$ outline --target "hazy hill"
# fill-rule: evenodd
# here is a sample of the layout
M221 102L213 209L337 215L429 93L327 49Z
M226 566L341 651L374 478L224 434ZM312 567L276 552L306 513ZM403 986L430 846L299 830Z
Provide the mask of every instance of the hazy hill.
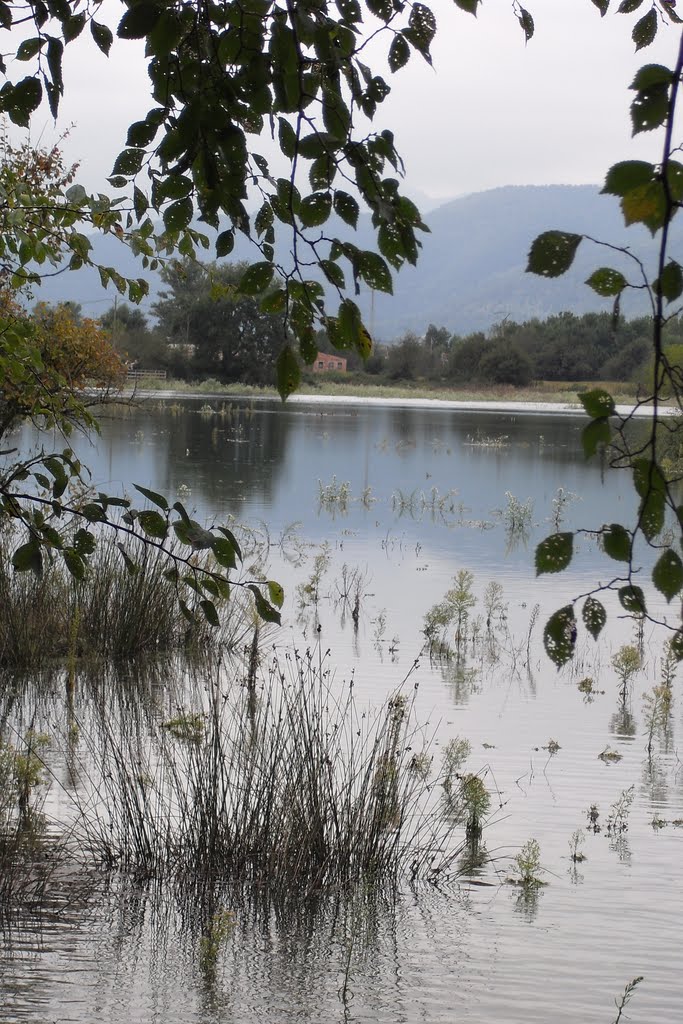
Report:
M578 313L609 308L607 304L582 283L595 267L603 265L617 266L634 278L629 259L583 241L571 273L557 280L546 280L524 273L530 243L539 232L552 228L578 232L619 245L628 245L652 267L655 251L649 232L639 227L625 228L616 199L600 195L597 186L548 186L508 186L459 198L432 210L425 218L432 232L423 236L423 254L416 268L407 267L397 276L394 296L361 294L360 301L372 332L379 340L392 340L409 329L421 334L430 322L462 334L487 328L506 317L519 321L535 316L542 318L568 309ZM82 303L86 314L96 315L113 302L113 292L102 292L97 274L86 270L48 280L39 295L49 301L69 299ZM118 267L122 273L133 276L142 272L113 239L95 239L95 258ZM645 310L641 294L624 298L623 311L629 316ZM365 248L371 245L370 224L366 218L353 241ZM672 236L673 251L679 251L683 233L676 223ZM240 244L232 256L236 259L249 257L249 243ZM160 285L150 278L151 292L156 293Z

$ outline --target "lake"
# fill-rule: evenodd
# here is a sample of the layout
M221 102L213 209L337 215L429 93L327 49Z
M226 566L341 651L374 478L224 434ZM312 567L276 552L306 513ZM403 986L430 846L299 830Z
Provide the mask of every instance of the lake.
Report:
M95 489L119 493L137 483L180 500L206 523L230 522L245 548L245 578L263 573L285 587L282 627L264 631L269 659L308 649L326 660L333 692L343 695L352 683L357 708L371 716L402 685L410 697L434 771L455 736L470 741L466 772L480 774L491 798L478 857L460 859L458 877L443 885L402 881L390 892L349 894L308 902L297 913L226 888L219 902L230 923L210 959L193 911L194 895L157 879L137 880L100 867L57 873L54 905L7 930L0 966L1 1020L41 1022L320 1022L613 1022L625 984L643 975L626 1012L634 1022L678 1022L683 995L679 945L683 918L683 781L680 672L674 676L672 709L650 729L643 695L662 680L663 638L651 625L644 628L641 662L622 701L612 657L638 640L635 623L613 615L598 645L580 633L574 662L558 673L542 649L542 626L551 612L610 578L614 568L589 535L581 534L570 572L536 579L532 561L536 543L555 529L595 528L634 513L630 480L580 453L581 416L297 402L201 400L152 401L103 415L101 438L71 442L92 472ZM184 703L202 703L208 684L199 674L153 674L120 683L106 674L71 697L82 738L49 746L44 755L52 777L45 813L66 821L88 792L83 769L105 730L126 732L134 718L144 738L149 709L168 715ZM28 725L57 736L66 714L61 682L7 684L2 720L17 732ZM462 569L472 574L467 640L448 657L425 647L425 616L445 595ZM539 844L541 886L515 886L515 857L532 838ZM19 441L24 448L41 441L27 425ZM231 692L226 668L220 684Z

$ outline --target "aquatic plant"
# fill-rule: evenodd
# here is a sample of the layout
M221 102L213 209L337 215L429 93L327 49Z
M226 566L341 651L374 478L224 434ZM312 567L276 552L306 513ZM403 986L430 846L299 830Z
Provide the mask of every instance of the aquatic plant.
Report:
M526 888L537 887L543 884L539 877L543 870L541 863L540 845L536 839L532 838L527 841L513 860L517 871L517 883Z
M611 659L611 663L620 681L620 694L622 701L626 700L630 683L633 677L642 668L642 659L640 651L638 647L634 645L623 645Z
M671 688L665 685L659 685L653 687L650 691L643 694L644 721L647 732L647 746L648 758L652 756L653 739L657 731L666 727L669 718L672 697Z
M203 717L205 737L191 742L179 741L150 717L135 734L119 729L103 708L100 747L84 751L82 773L89 772L91 793L80 800L78 811L83 847L105 862L143 874L232 880L267 887L279 899L304 899L308 893L359 885L363 879L448 878L463 847L457 821L431 796L433 785L424 770L430 753L414 720L412 699L399 692L375 715L358 710L351 686L343 693L331 689L327 659L318 651L272 659L254 707L243 689L224 694L220 686L210 685Z
M643 976L638 976L633 979L626 985L622 994L619 999L614 1001L618 1011L613 1024L620 1024L625 1009L632 997L638 985L644 980Z
M452 798L456 790L456 784L459 780L460 772L471 752L471 744L467 739L456 736L448 741L444 748L442 758L442 784L446 798Z
M491 800L490 795L480 775L470 773L463 776L460 781L460 790L459 794L462 809L461 814L465 822L467 843L471 845L476 845L481 837L483 828L482 820L489 808Z
M318 480L318 499L320 508L333 512L339 511L343 514L347 513L349 503L352 499L349 481L338 482L335 474L332 479L328 484L324 484L321 480Z
M611 805L607 819L606 826L606 833L611 836L617 836L623 834L628 828L628 819L635 795L635 786L632 785L621 792L616 801Z
M235 926L235 916L232 911L224 909L218 911L211 916L205 926L204 932L201 936L199 944L201 969L204 974L212 975L215 970L218 957L227 940L233 933Z
M503 589L500 583L494 580L489 582L484 592L483 601L486 617L486 623L487 631L492 632L494 623L494 619L500 619L504 618L508 606L503 601Z
M585 835L581 829L577 829L572 835L569 841L570 857L573 863L578 863L582 862L587 858L580 848L584 845L585 840Z
M461 568L454 578L454 586L447 591L442 601L432 607L426 614L424 620L423 632L428 642L430 653L449 653L451 648L446 636L449 626L454 628L455 649L458 653L467 640L470 609L476 606L476 598L473 593L474 575L469 571Z
M578 495L560 486L557 490L551 502L552 506L551 521L555 530L558 532L565 518L567 510L572 503L582 500Z
M506 503L500 514L507 534L514 536L524 534L531 526L533 514L533 499L527 498L525 502L520 501L515 495L508 491L505 494Z
M325 542L321 547L319 552L314 557L312 570L308 580L297 585L296 591L299 607L303 609L310 605L316 606L320 598L320 586L323 578L329 567L331 559L329 543Z

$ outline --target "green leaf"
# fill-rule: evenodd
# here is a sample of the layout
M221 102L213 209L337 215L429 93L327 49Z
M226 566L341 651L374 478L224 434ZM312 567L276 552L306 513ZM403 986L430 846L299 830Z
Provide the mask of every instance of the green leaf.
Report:
M194 212L194 206L191 198L188 197L172 203L164 210L163 215L164 226L169 231L175 232L183 230L190 226Z
M668 603L683 589L683 563L678 555L671 549L667 549L662 554L655 565L652 574L653 583L658 591L663 594Z
M284 588L276 581L267 581L267 586L270 600L272 604L281 609L284 601Z
M334 209L336 214L346 223L355 228L356 228L360 211L359 204L352 196L345 192L340 190L336 190L334 196Z
M215 606L213 602L207 599L205 599L198 602L201 609L207 622L214 627L219 627L220 623L219 617Z
M297 135L291 124L287 119L280 117L278 120L278 138L281 151L288 159L293 159L297 151Z
M235 552L233 546L227 538L214 538L212 546L213 553L216 560L221 566L228 569L232 569L236 567L236 563Z
M587 415L594 419L607 417L614 414L615 410L615 404L611 395L602 389L594 389L588 392L578 393L578 397Z
M122 543L118 542L116 545L123 559L126 571L130 577L134 577L139 573L140 568L130 557L125 547ZM170 570L166 570L163 574L165 577Z
M604 17L607 12L609 5L610 0L592 0L592 3L599 9L601 17Z
M653 164L637 160L616 163L607 172L605 183L602 189L602 193L623 197L629 192L636 188L652 183L655 176L655 168Z
M107 517L104 511L100 505L93 503L87 503L79 509L82 516L89 522L107 522Z
M36 576L41 577L43 569L42 552L38 541L33 539L19 547L13 552L11 562L13 567L18 572L32 571Z
M16 59L19 61L29 61L41 50L46 41L44 37L34 37L22 41L16 51Z
M410 48L409 44L403 35L399 33L395 35L390 47L388 57L389 69L394 73L406 65L410 57Z
M622 1L617 9L617 13L631 13L641 6L644 0L622 0Z
M256 295L266 290L270 285L274 275L275 269L273 263L266 261L254 264L249 267L240 280L239 287L240 292L246 295Z
M680 264L674 260L670 260L664 269L660 278L654 284L655 291L661 291L662 296L669 302L677 300L683 292L683 270Z
M327 221L330 215L332 206L332 198L329 191L325 192L320 191L312 194L303 199L300 205L298 216L303 226L308 227L317 226L321 225Z
M73 578L80 582L84 579L86 568L83 558L72 548L65 548L62 552L62 556L67 569Z
M300 382L300 369L297 357L290 345L288 345L283 348L278 357L276 364L276 378L278 391L283 401L298 389Z
M543 636L545 650L549 658L558 668L562 666L572 658L574 651L576 632L575 613L572 605L567 605L554 613L546 623Z
M186 519L182 519L173 523L173 528L176 535L183 545L189 546L194 550L207 550L213 547L215 536L209 531L203 528L200 524L193 520ZM175 509L179 503L176 503L174 506Z
M153 3L142 2L135 5L124 14L118 26L117 33L118 37L124 39L141 39L147 37L162 14L162 8Z
M319 265L328 281L335 286L341 289L345 288L345 277L341 268L338 264L331 260L321 259Z
M359 271L361 277L369 288L373 290L393 294L393 285L391 273L384 259L378 254L371 251L365 251L360 254Z
M630 107L633 134L654 130L663 125L667 118L669 109L669 88L665 85L656 85L647 89L638 91Z
M29 76L24 78L13 86L6 101L6 108L11 120L16 124L22 127L28 127L30 116L39 106L43 95L41 83L35 78Z
M403 35L422 55L431 65L430 46L436 32L436 22L433 12L427 7L420 3L413 3L408 28L404 30Z
M140 485L133 484L133 487L140 493L158 507L165 511L169 510L168 502L164 496L152 490L145 488Z
M518 20L524 32L527 43L533 36L535 27L533 18L529 12L523 8L519 8Z
M216 240L216 255L218 259L226 256L234 249L235 236L233 228L220 233Z
M601 533L601 537L603 549L608 556L617 561L629 562L631 557L631 535L621 524L614 523L604 527Z
M86 22L86 14L82 12L73 15L62 21L62 29L64 37L64 41L67 43L75 39L81 34Z
M180 516L183 523L189 526L191 522L190 518L183 504L179 501L177 501L172 506L175 511L177 511Z
M99 23L92 19L90 25L91 35L97 46L104 55L108 57L113 41L113 35L111 31L106 25Z
M661 181L654 181L649 184L634 188L621 199L621 206L625 223L628 226L634 223L642 223L646 225L653 235L663 226L668 215L668 207L665 189Z
M219 526L215 529L229 540L240 562L244 559L243 558L240 546L233 532L227 528Z
M619 589L618 592L619 601L624 609L631 614L642 615L646 614L646 606L643 591L639 586L633 585L629 585Z
M632 90L641 91L646 90L654 86L662 85L669 86L673 83L675 76L673 71L664 65L656 64L649 64L640 68L629 88Z
M582 617L584 624L594 640L597 640L600 633L604 627L607 617L605 609L601 602L594 598L589 596L584 603L582 611Z
M560 276L568 270L572 264L578 247L583 237L582 235L558 231L548 231L538 236L533 242L529 253L527 271L546 277L555 277Z
M653 41L657 33L658 25L658 13L654 7L637 22L632 31L632 38L636 46L636 51L642 48L649 46Z
M592 457L601 446L606 446L610 443L612 434L608 419L604 417L593 419L584 429L581 436L582 447L586 458Z
M669 641L669 647L673 655L679 663L683 660L683 629L678 629Z
M537 575L564 571L570 565L573 555L573 544L574 534L570 532L562 532L550 535L538 544L535 554L535 566Z
M287 293L282 287L271 292L264 296L260 303L260 308L262 312L273 314L280 313L286 308L287 300Z
M185 618L192 626L196 625L197 620L194 613L183 599L178 598L178 603L182 613Z
M248 587L254 595L256 610L259 617L265 621L281 624L281 619L280 614L263 596L257 585L249 583Z
M665 523L665 494L653 488L643 498L639 510L639 524L643 534L648 541L652 540L663 530Z
M665 496L667 491L667 486L665 478L657 462L648 458L639 458L632 461L634 487L641 498L643 498L653 491Z
M154 510L142 510L138 516L138 521L146 535L157 539L164 540L168 532L168 524L165 518L158 512Z
M80 527L74 535L73 547L77 554L84 556L89 556L95 551L97 544L96 539L92 533Z
M112 172L112 176L123 175L130 177L138 173L142 166L142 162L145 156L145 150L141 148L129 148L122 151L116 159Z
M604 297L609 297L621 293L628 283L623 274L613 269L604 267L593 272L585 283L591 287L596 293Z
M455 0L456 6L465 11L475 16L476 18L477 8L480 0Z

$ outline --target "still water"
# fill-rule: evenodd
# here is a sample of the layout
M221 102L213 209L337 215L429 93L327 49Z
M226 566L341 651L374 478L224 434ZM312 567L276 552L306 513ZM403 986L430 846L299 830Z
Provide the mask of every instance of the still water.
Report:
M180 499L206 522L233 522L246 543L245 576L263 570L286 587L283 626L268 638L280 652L292 646L328 649L339 688L352 677L360 706L375 707L405 681L438 762L443 745L457 734L472 743L467 771L482 772L493 801L484 833L486 863L467 866L459 886L409 886L359 909L356 901L326 901L295 918L225 895L235 923L210 971L198 954L199 938L192 924L192 897L97 871L81 895L78 878L57 878L56 910L8 932L0 965L0 1021L65 1022L364 1022L613 1022L615 1001L629 980L644 975L627 1010L633 1022L679 1022L683 995L680 947L683 917L683 768L680 757L683 693L677 676L671 715L657 731L648 757L643 695L661 680L662 644L654 630L645 628L643 665L622 705L611 659L622 644L635 642L632 623L614 620L598 646L580 636L574 665L558 673L541 651L542 624L549 613L609 577L611 567L589 536L581 535L570 573L535 580L533 547L561 521L563 530L596 527L633 513L629 481L579 455L581 422L577 417L338 405L202 401L151 403L103 418L102 435L92 447L83 439L76 443L98 490L119 492L136 482ZM461 660L431 659L424 649L423 619L462 568L472 572L478 605L469 613L485 633L484 593L492 581L501 585L504 614L497 617L496 655L478 647ZM539 842L544 885L529 894L510 884L514 856L531 837ZM630 809L607 834L609 812L625 791L631 791ZM318 606L304 600L318 556ZM55 784L45 806L56 815L66 801ZM570 858L570 838L579 830L584 861ZM509 512L524 506L523 529L510 530ZM599 810L598 831L588 828L591 806ZM39 715L57 714L43 695ZM55 754L55 779L67 778ZM162 681L156 697L170 702ZM607 747L620 758L600 760ZM578 687L589 676L592 693ZM37 442L27 429L22 444Z

